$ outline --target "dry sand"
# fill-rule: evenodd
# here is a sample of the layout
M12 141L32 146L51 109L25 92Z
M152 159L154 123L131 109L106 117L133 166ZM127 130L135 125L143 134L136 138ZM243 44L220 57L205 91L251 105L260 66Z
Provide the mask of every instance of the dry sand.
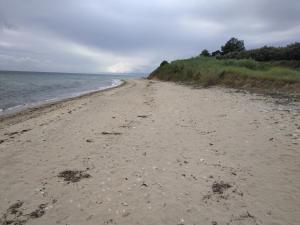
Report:
M131 80L122 87L35 110L32 115L25 114L0 121L0 224L36 224L51 225L56 224L71 225L120 224L125 225L146 224L225 225L229 224L300 225L300 132L299 103L279 104L277 99L222 88L196 89L171 83L143 80Z

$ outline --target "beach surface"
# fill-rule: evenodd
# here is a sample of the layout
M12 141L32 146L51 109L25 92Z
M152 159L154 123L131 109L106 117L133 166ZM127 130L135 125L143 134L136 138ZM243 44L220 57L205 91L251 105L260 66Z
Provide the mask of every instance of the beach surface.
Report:
M291 102L287 99L276 99L260 95L218 87L198 89L173 83L136 79L128 81L121 87L40 108L8 118L0 119L0 224L37 224L49 225L58 224L79 225L112 224L133 225L137 224L154 225L160 224L175 225L299 225L300 216L300 102Z

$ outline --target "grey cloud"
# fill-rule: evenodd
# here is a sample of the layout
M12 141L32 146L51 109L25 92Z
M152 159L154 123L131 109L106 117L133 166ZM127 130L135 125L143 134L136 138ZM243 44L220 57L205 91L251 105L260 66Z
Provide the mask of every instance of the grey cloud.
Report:
M25 64L34 70L50 70L95 72L103 70L127 71L150 71L163 59L171 60L182 57L188 57L197 54L204 48L212 50L218 49L231 35L245 39L247 47L256 47L266 44L285 44L291 41L299 41L300 15L298 11L300 7L300 2L296 0L283 1L277 0L254 0L250 1L228 0L216 0L212 1L196 0L155 0L151 1L131 0L126 1L116 0L89 0L83 1L61 0L28 0L23 2L16 0L0 0L0 54L8 57L1 59L0 66L4 69L22 68ZM35 59L28 62L19 63L12 60L18 57L22 59ZM16 33L8 32L12 28Z

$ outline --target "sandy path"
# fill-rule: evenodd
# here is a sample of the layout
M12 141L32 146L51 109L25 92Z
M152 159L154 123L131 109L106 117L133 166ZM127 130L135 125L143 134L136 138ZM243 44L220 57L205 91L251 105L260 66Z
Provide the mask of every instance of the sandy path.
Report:
M233 224L298 225L300 220L300 128L299 105L277 105L274 100L268 98L221 88L195 89L170 83L141 80L133 80L123 87L68 102L54 110L13 125L0 124L0 219L0 224L11 221L21 224L66 225L87 224L151 224L222 225ZM64 170L80 170L91 177L82 179L74 183L65 181L57 175Z

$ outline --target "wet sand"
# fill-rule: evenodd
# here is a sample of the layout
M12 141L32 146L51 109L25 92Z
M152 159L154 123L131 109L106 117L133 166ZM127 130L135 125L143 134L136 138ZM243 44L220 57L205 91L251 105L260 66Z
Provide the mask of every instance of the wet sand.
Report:
M70 225L81 224L127 224L214 225L273 224L298 225L300 220L300 102L290 102L259 95L217 87L206 89L197 89L172 83L144 80L129 80L121 87L37 109L31 113L0 120L0 224L66 224Z

